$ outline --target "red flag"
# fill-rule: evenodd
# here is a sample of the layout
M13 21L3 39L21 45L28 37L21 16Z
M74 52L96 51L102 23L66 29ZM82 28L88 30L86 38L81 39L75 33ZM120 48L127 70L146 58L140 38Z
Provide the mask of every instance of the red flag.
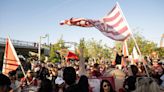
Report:
M16 70L18 68L19 64L19 62L20 62L16 52L12 43L9 37L6 39L6 45L4 55L3 67L2 72L3 74L8 75L9 72L13 70Z
M66 57L66 61L69 61L67 60L72 59L79 60L78 56L72 52L69 51L67 56Z
M108 15L99 20L95 20L82 18L70 18L72 19L62 21L60 24L63 25L65 24L70 25L85 27L94 27L98 29L98 30L102 32L101 33L110 38L117 41L123 41L130 36L131 33L125 18L124 17L122 13L121 9L117 3L114 8L110 11Z

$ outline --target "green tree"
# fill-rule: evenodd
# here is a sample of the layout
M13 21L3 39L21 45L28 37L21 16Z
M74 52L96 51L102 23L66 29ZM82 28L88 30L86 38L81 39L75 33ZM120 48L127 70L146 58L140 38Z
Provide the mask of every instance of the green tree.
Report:
M109 59L110 57L110 59L114 57L113 51L106 45L105 44L102 52L104 53L102 53L104 58Z
M60 54L59 56L59 51L62 49L66 48L64 44L64 41L61 37L57 42L57 43L51 45L50 52L49 62L50 61L55 63L56 62L60 62L61 56Z
M89 55L88 50L87 43L84 38L82 39L81 39L79 44L78 47L79 52L81 47L83 50L83 55L85 59L88 59ZM78 52L78 54L79 54L79 53Z
M45 58L45 57L42 53L40 61L43 62L44 62Z
M160 48L156 48L155 51L157 52L160 59L164 59L164 47L162 48L161 46Z
M143 56L144 55L148 55L157 48L157 44L151 41L146 40L143 36L138 33L135 33L134 35L134 39L135 38L139 48ZM135 46L134 40L131 38L129 38L127 42L129 52L131 55L134 46ZM123 42L116 42L116 48L122 48L122 46Z
M108 58L108 59L112 57L112 53L111 50L106 46L108 45L103 45L101 40L99 41L97 41L93 39L86 41L84 39L80 40L79 48L80 47L82 47L84 52L84 55L85 59L92 58L96 60L100 61L100 59L104 58L104 59Z
M101 55L102 51L102 41L101 40L97 42L96 40L92 39L88 41L87 41L88 55L94 59L97 60L101 59L99 58L102 57L102 53Z
M146 40L143 36L138 33L137 33L135 34L134 35L134 36L138 45L139 48L143 56L144 55L148 55L153 52L151 51L154 51L156 47L157 49L157 44L151 41ZM134 42L133 39L129 39L128 42L128 47L130 43L130 46L134 46ZM133 47L131 47L129 51L132 52Z

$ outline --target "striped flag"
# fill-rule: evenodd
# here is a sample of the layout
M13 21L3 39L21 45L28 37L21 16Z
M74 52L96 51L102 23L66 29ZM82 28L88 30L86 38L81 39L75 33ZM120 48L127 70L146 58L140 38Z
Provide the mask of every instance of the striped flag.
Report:
M107 16L103 18L103 22L107 25L105 25L105 30L102 31L102 33L108 37L113 38L111 39L119 41L123 41L128 37L129 37L131 33L128 27L128 25L122 13L122 11L118 4L116 4L114 8L109 12Z
M12 43L9 37L6 39L6 45L4 54L4 58L2 72L3 74L8 75L9 72L17 69L19 65L19 61L20 62L16 52Z
M114 7L107 15L108 16L106 16L99 20L95 20L82 18L72 18L68 20L65 20L60 23L62 25L66 24L67 25L73 26L88 27L94 27L98 29L101 33L110 38L117 41L123 41L128 38L131 34L131 32L126 21L126 20L123 15L121 8L120 9L118 2Z
M91 21L93 20L82 18L70 18L72 19L65 20L60 22L60 25L65 25L65 24L70 26L74 26L87 27L93 27L93 26L90 21Z

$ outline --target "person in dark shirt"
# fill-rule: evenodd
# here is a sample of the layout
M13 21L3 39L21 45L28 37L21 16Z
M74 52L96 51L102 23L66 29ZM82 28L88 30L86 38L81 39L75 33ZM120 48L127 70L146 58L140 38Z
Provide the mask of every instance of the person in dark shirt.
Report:
M140 76L137 75L138 71L138 70L137 66L133 65L131 65L128 69L128 76L125 80L123 86L125 88L126 92L131 92L135 90L136 89L135 85L136 81L136 78Z
M1 73L0 74L0 92L9 92L11 90L10 85L11 85L11 81L10 81L9 77L8 77L5 75Z
M117 52L116 55L116 60L115 58L116 65L119 64L121 64L121 59L122 61L123 54Z
M77 76L76 78L76 72L74 68L72 67L66 67L63 71L63 79L64 79L66 84L66 88L64 92L79 92L79 88L77 83L76 85L76 80Z
M90 92L89 84L88 79L88 77L84 75L83 74L80 78L78 83L80 92Z
M53 92L53 90L51 82L49 79L46 79L42 80L42 81L40 85L40 89L39 87L38 92Z
M46 78L48 75L49 77L49 71L45 66L43 62L41 69L38 71L37 78L41 80L47 79Z

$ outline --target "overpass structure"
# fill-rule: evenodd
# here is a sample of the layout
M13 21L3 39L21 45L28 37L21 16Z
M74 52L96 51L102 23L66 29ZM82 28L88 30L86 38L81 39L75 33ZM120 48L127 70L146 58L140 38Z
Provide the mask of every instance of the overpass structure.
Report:
M36 42L32 42L17 40L12 40L11 38L12 44L13 42L14 48L15 48L18 55L22 55L26 57L28 57L30 51L37 53L38 53L38 43ZM0 62L4 61L3 60L3 57L5 49L6 42L6 38L0 38ZM41 47L41 53L47 54L49 53L45 53L45 47L44 49L45 45L43 44L41 45L42 49Z

